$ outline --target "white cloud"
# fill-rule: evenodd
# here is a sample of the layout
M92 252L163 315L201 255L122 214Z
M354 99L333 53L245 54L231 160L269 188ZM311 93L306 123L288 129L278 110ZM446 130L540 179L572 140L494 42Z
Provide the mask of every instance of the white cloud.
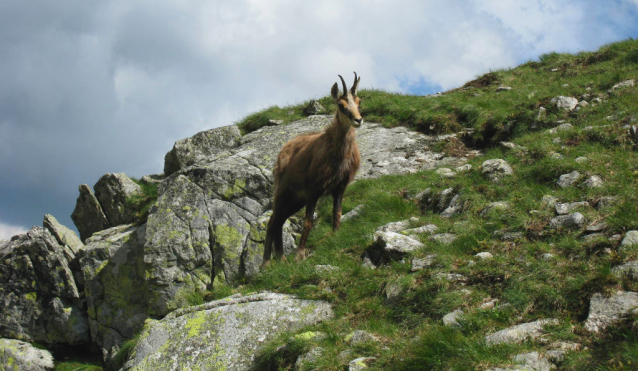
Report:
M0 221L0 240L5 239L3 240L8 240L12 237L19 234L23 234L27 232L27 229L21 226L9 225L10 224L1 223Z

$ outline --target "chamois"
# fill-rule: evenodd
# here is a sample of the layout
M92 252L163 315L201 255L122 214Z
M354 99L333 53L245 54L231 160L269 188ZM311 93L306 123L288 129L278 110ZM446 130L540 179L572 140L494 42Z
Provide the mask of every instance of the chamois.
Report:
M343 78L340 74L344 94L340 94L337 82L332 86L331 95L338 107L330 125L322 132L299 135L288 142L282 147L273 170L274 182L273 212L268 223L264 252L264 265L269 262L274 241L276 257L283 257L282 227L287 219L305 206L305 215L303 228L295 260L303 260L306 256L306 242L313 224L313 216L318 199L325 195L333 195L333 231L339 230L342 211L342 200L346 187L353 179L360 165L360 155L355 139L354 127L359 127L363 121L360 112L360 102L357 91L360 79L355 72L355 80L349 91Z

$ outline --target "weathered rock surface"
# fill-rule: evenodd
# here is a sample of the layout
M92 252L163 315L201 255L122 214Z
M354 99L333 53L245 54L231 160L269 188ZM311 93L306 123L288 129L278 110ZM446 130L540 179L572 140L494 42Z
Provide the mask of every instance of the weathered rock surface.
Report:
M53 370L54 364L52 355L46 350L36 348L28 343L17 340L5 339L0 339L0 368L4 371L38 371Z
M263 256L264 212L271 207L272 191L272 168L282 145L299 134L320 131L331 122L332 116L312 116L284 126L266 126L241 138L236 147L229 146L221 152L210 155L197 155L197 162L174 173L161 183L158 189L159 196L156 206L150 210L147 226L147 240L144 251L149 289L153 294L150 312L155 315L162 315L177 307L175 298L210 286L215 279L233 284L244 275L251 276L257 272ZM363 161L357 179L390 174L402 174L421 170L464 165L467 159L449 157L427 150L440 139L410 131L403 127L387 129L375 124L365 124L355 132ZM291 236L288 244L295 245Z
M586 201L581 201L583 202L561 203L555 203L555 209L557 214L560 215L565 215L570 213L580 208L586 208L590 206L588 202Z
M147 316L148 305L147 300L148 289L145 279L144 251L146 225L138 227L131 225L124 225L98 232L88 239L86 247L78 254L85 284L86 300L92 342L97 345L101 351L104 361L109 365L123 343L132 338L140 331Z
M351 346L361 345L367 342L378 342L379 338L375 335L369 332L362 330L354 330L347 335L344 339L345 342Z
M510 209L510 206L509 202L503 201L499 201L497 202L493 202L484 207L479 214L483 217L488 217L492 211L501 212Z
M116 226L133 222L135 218L135 209L127 203L127 199L133 196L141 194L143 192L140 186L134 182L124 173L107 173L100 178L94 186L95 196L100 204L105 215L111 226Z
M619 277L625 277L634 280L638 280L638 261L634 260L635 261L630 261L623 264L612 269L613 274Z
M79 190L80 194L77 200L76 205L71 217L79 232L81 240L83 241L90 237L94 233L109 228L111 226L99 202L88 185L84 184L79 186Z
M555 98L553 98L557 100L555 102L557 107L563 109L567 111L571 111L575 109L578 103L578 101L576 98L563 96L559 96Z
M513 357L514 362L527 366L536 371L549 371L556 368L556 366L550 362L546 358L542 356L537 352L529 352L531 353L519 354Z
M566 229L579 229L583 227L585 222L585 219L583 215L577 212L566 215L561 215L551 219L549 224L550 228L555 229L563 228Z
M621 244L622 247L627 247L635 245L638 245L638 231L632 230L633 231L628 231L622 241Z
M449 233L440 233L442 234L437 234L431 235L428 239L435 242L440 243L444 245L448 245L455 241L458 237L457 235Z
M241 135L238 126L232 125L212 129L198 133L191 137L176 142L172 150L167 153L165 157L164 174L170 175L179 170L192 165L209 162L216 157L223 157L229 154L227 150L238 146L241 140Z
M504 159L494 159L483 162L482 167L482 172L484 176L493 182L497 182L506 176L510 176L514 173L511 167Z
M370 365L371 365L376 361L376 357L361 357L353 360L349 362L348 367L348 371L360 371L368 369Z
M69 265L69 258L73 258L72 251L60 245L56 239L48 230L41 227L34 227L25 234L16 236L10 241L0 243L0 288L0 336L21 340L52 344L83 344L89 341L88 324L80 293Z
M442 319L443 322L445 326L457 327L461 327L461 324L457 321L462 318L464 314L462 310L456 310L452 312L445 315Z
M412 262L411 271L414 272L424 269L431 266L434 262L437 256L436 254L431 254L422 259L418 258L413 259Z
M632 292L618 291L613 296L606 298L598 292L591 297L589 315L585 323L585 327L588 331L597 332L602 331L611 325L621 320L631 314L638 315L638 293Z
M315 324L332 317L333 313L329 304L321 301L303 300L286 295L271 293L242 296L238 295L194 307L185 308L171 313L160 321L149 321L145 326L136 345L131 353L131 357L125 365L123 370L174 370L197 369L252 370L255 366L255 357L259 352L260 347L284 331L294 331L306 326Z
M384 264L392 260L399 260L409 253L423 247L425 245L417 240L407 236L394 232L386 232L378 231L374 233L374 242L367 250L369 257L375 265Z
M574 186L581 178L581 174L577 171L573 171L573 172L566 174L561 175L558 180L557 183L561 188L566 188Z
M493 345L505 343L518 343L528 339L535 339L543 335L544 333L543 327L547 325L556 325L559 323L557 319L545 319L518 325L497 332L486 336L486 343Z
M84 245L75 232L74 232L65 226L59 223L56 218L49 214L45 214L43 222L43 227L47 229L56 239L61 246L67 246L74 253L72 254L77 254L84 246Z

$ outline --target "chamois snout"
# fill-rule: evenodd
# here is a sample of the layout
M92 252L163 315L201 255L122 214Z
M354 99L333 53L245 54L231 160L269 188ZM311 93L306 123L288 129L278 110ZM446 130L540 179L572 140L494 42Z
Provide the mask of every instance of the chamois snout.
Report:
M363 118L361 117L357 119L354 119L353 124L353 126L357 128L360 127L363 122Z

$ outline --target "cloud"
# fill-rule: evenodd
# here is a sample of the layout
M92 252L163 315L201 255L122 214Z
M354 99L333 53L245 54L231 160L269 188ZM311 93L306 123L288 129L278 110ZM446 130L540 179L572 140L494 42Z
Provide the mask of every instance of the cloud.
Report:
M339 73L350 80L355 69L362 78L362 86L412 93L426 94L455 87L491 69L511 67L551 50L572 51L588 49L638 33L635 1L604 3L589 1L480 1L406 0L393 2L370 0L299 2L288 0L233 0L180 2L149 0L79 1L56 1L0 2L0 131L0 221L29 225L39 222L45 212L55 215L62 223L72 227L70 217L81 183L92 185L106 172L124 172L135 177L162 171L164 155L175 141L209 128L231 124L249 113L274 105L292 104L328 94Z
M0 240L9 240L14 236L19 234L23 234L27 232L27 229L21 226L17 226L6 224L0 222Z

